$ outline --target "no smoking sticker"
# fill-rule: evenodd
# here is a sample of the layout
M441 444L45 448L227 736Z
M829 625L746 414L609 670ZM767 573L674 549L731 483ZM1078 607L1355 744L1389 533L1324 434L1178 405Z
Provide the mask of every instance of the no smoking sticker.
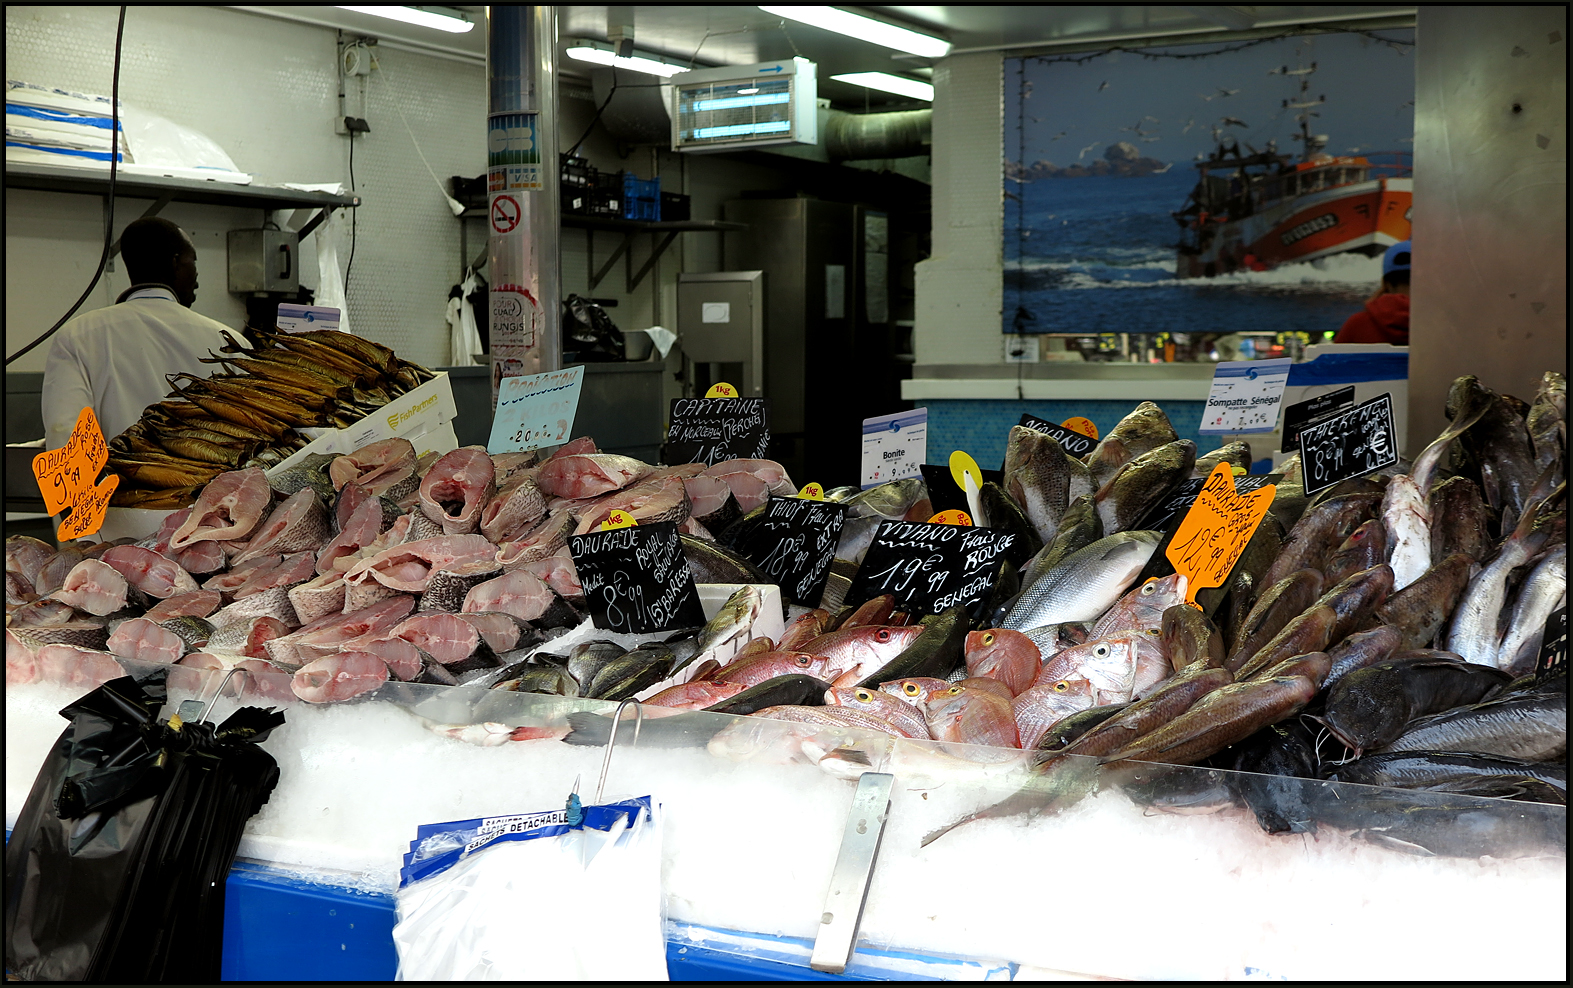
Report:
M492 202L490 214L490 220L493 230L501 235L511 232L518 226L522 213L521 205L514 197L507 195L499 195Z

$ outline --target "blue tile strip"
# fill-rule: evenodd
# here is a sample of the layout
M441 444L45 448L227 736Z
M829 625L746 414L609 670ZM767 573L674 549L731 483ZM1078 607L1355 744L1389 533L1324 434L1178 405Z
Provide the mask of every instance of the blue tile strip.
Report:
M1003 461L1008 431L1026 412L1057 424L1078 415L1094 422L1101 437L1105 435L1143 399L1135 397L1121 400L1047 400L935 399L921 402L928 410L928 460L932 463L946 463L950 452L957 449L965 450L984 468L995 468ZM1197 442L1199 454L1218 447L1217 437L1202 437L1199 432L1205 401L1155 401L1165 412L1179 437Z

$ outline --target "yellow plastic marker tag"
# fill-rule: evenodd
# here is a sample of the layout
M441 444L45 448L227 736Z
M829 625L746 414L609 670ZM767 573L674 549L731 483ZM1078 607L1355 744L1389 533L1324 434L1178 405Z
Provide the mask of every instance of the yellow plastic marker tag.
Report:
M109 460L107 445L93 409L87 406L81 412L65 447L46 451L34 457L32 467L49 514L54 515L69 507L72 511L61 523L56 536L62 541L72 540L95 533L101 528L111 496L120 482L119 476L112 474L95 486L98 474Z
M957 509L951 509L936 514L927 521L931 524L947 524L971 527L973 523L967 512Z
M599 530L603 531L636 526L638 522L627 512L620 509L614 509L600 525Z
M722 382L712 385L707 392L705 398L733 398L738 397L738 393L735 387L727 383Z
M1099 433L1095 423L1084 417L1072 417L1061 423L1062 427L1094 439L1099 439Z
M1173 536L1165 554L1176 571L1187 578L1186 600L1193 603L1199 590L1223 585L1274 500L1276 487L1271 484L1243 494L1237 493L1230 464L1221 461L1213 470L1200 493Z
M821 484L812 482L805 485L799 492L798 497L804 499L820 501L824 500L824 490Z
M981 471L974 459L964 451L957 450L952 453L949 459L949 465L952 477L958 488L965 492L967 488L965 477L971 475L975 490L980 490L983 482Z

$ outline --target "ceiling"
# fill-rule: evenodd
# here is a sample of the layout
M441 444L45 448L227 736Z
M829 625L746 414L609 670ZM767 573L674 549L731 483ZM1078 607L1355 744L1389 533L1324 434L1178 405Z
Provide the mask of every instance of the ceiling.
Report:
M1416 7L1339 5L1230 7L1210 6L1024 5L866 6L845 8L947 38L958 53L970 50L1061 51L1120 43L1213 41L1275 33L1301 25L1345 23L1382 27L1412 25ZM751 6L639 5L631 8L637 52L701 66L751 63L802 55L817 63L820 95L844 110L887 109L912 103L829 79L834 74L877 70L918 77L930 76L933 60L901 54L871 43L782 19ZM233 8L378 37L382 42L472 60L485 60L485 6L450 6L445 9L468 13L478 26L467 34L448 34L329 6L274 6ZM607 6L559 6L559 35L564 43L576 39L607 40ZM572 60L560 59L564 72L584 74Z

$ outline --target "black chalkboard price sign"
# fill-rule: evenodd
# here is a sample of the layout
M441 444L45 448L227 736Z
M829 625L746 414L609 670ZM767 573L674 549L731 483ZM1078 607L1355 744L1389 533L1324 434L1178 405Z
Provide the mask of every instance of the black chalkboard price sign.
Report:
M1066 453L1077 458L1081 458L1088 454L1097 446L1098 440L1068 429L1032 415L1024 413L1021 418L1020 425L1050 436L1055 439Z
M670 408L670 424L661 456L663 464L672 465L700 462L710 465L736 458L767 458L770 443L769 400L763 397L673 399Z
M1541 648L1538 654L1535 675L1537 683L1543 683L1558 676L1564 676L1567 671L1567 608L1564 606L1552 612L1548 617L1544 630Z
M634 635L704 625L705 618L674 522L662 522L569 536L569 548L596 628Z
M1206 482L1202 477L1182 482L1151 510L1134 528L1146 530L1165 531L1175 522L1186 514L1198 498ZM1280 474L1237 476L1234 479L1236 493L1243 494L1271 484L1275 485L1283 478Z
M1354 406L1354 387L1350 386L1297 403L1285 406L1284 412L1283 435L1281 450L1286 453L1299 448L1299 432L1306 426L1324 421L1328 418Z
M777 584L789 601L811 607L818 606L825 587L843 526L846 508L844 504L791 497L774 497L768 502L761 522L751 529L736 548Z
M1309 496L1343 481L1394 465L1398 457L1390 394L1383 394L1348 411L1300 429L1300 445L1305 494Z
M845 604L859 604L882 594L894 594L900 609L915 614L939 613L955 606L970 608L984 599L1002 560L1016 539L1014 535L991 529L941 524L888 521L881 523L846 596Z

